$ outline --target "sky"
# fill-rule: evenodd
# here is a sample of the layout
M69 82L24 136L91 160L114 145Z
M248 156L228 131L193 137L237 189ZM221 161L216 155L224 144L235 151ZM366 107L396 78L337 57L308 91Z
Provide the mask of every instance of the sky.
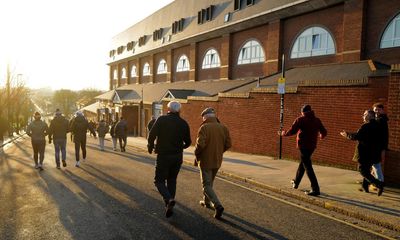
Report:
M101 90L108 90L109 76L109 69L106 63L111 49L110 44L112 37L125 30L164 6L168 5L174 0L149 0L145 1L133 0L0 0L0 87L4 87L7 66L7 62L14 76L18 76L18 80L23 80L28 87L37 89L49 87L54 90L63 89L79 90L86 88L93 88Z

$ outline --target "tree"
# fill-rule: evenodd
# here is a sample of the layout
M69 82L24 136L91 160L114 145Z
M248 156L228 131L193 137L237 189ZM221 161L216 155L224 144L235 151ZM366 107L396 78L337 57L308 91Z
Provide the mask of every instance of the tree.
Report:
M78 98L78 94L75 92L71 90L66 89L56 90L53 96L53 106L55 109L57 108L61 110L66 116L72 115L72 113L76 111L75 102L76 102Z

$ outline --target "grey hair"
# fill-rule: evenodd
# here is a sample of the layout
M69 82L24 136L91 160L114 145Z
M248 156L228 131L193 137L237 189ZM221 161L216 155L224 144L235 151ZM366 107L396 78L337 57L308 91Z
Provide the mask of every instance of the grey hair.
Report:
M179 102L175 101L170 101L172 102L169 102L167 106L170 112L179 112L181 108L181 104Z
M203 115L203 118L208 119L206 118L216 117L216 114L214 113L210 113Z

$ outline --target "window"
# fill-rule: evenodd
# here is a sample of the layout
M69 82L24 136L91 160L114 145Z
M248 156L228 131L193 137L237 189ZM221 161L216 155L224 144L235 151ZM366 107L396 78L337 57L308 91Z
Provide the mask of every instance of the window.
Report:
M291 54L291 58L297 58L317 56L333 54L335 53L335 48L333 40L330 34L324 29L320 27L311 27L302 32L297 38L293 46Z
M146 62L144 65L143 70L143 76L150 76L151 74L150 70L150 66L149 63Z
M121 78L127 78L126 68L124 67L123 66L122 71Z
M134 66L133 64L131 67L131 77L137 77L136 68L135 64Z
M258 42L254 40L249 40L251 41L246 42L244 46L241 49L239 53L238 61L238 65L243 64L248 64L253 63L264 62L264 54L263 50L261 46Z
M182 55L179 59L177 65L176 72L180 72L189 71L190 69L189 59L188 59L186 55Z
M179 32L183 31L184 23L185 19L183 18L182 17L179 21L175 21L172 25L172 34L175 34Z
M211 49L207 51L203 59L202 68L203 69L213 68L220 67L220 59L218 54L216 50L215 49Z
M384 32L381 40L380 47L382 48L399 47L400 45L400 14L398 14L389 24L386 28Z
M243 6L250 6L254 4L254 0L234 0L234 11L240 10L242 7Z
M198 11L198 24L202 24L207 21L211 21L213 17L214 5L210 5L209 7L205 9L200 9L202 10Z
M113 74L113 79L116 80L118 79L118 76L117 71L118 70L114 69Z
M158 66L157 73L158 74L163 74L167 73L167 64L165 60L163 59L161 59Z

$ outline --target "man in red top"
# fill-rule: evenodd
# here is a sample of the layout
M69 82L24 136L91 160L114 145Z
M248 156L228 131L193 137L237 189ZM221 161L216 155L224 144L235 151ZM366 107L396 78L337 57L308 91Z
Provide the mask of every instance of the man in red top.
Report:
M297 134L297 148L299 148L301 160L297 171L295 179L292 180L292 186L297 190L305 171L310 181L312 190L305 193L311 196L316 196L320 195L320 190L318 182L312 166L311 157L312 154L316 148L317 144L318 136L322 139L327 135L327 131L319 118L315 117L314 113L311 109L311 105L304 105L301 109L301 116L296 119L289 130L280 132L280 135L285 136L289 136Z

